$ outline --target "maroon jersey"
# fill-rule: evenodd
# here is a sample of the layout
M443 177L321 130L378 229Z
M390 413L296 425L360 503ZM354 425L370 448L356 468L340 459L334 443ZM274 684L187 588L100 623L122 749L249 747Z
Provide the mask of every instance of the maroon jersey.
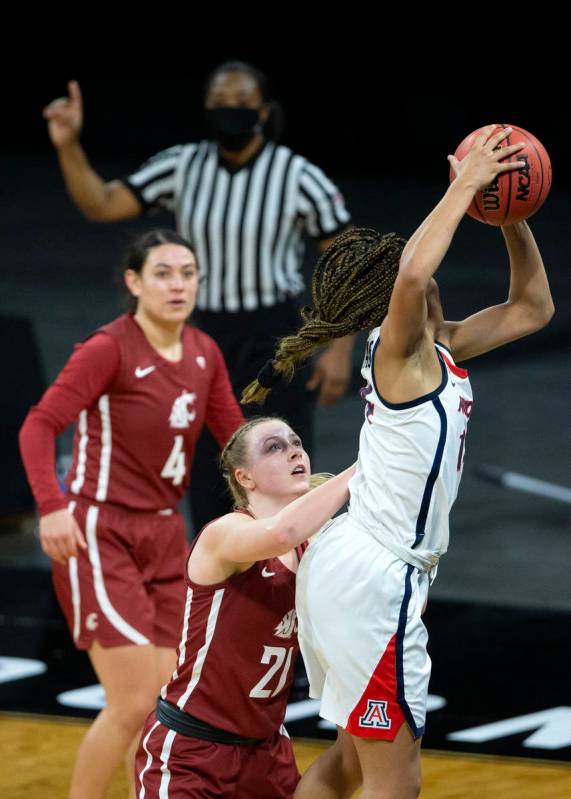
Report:
M220 583L206 586L196 584L186 577L187 589L184 622L176 669L171 680L161 691L162 698L198 719L222 730L253 738L267 738L274 734L283 722L296 659L298 655L297 622L295 607L295 574L276 557L256 562L245 572Z
M54 384L30 413L21 432L22 453L32 488L42 515L66 506L66 501L57 483L53 470L54 439L72 420L78 420L74 441L73 463L68 475L67 486L69 493L91 501L107 502L137 510L157 510L173 507L181 497L189 481L189 470L198 436L205 422L222 447L244 418L234 396L220 350L211 338L195 328L185 325L182 333L183 357L178 363L166 360L152 347L132 315L123 315L98 331L86 341L78 346Z

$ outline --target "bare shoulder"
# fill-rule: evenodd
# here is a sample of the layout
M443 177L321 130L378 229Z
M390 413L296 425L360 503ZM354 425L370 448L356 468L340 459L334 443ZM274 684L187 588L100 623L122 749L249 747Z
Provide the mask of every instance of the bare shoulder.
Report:
M188 560L187 572L190 579L197 584L206 585L222 582L235 574L243 571L252 566L251 562L244 564L232 557L232 551L228 544L239 539L239 530L253 521L250 517L238 512L233 512L220 517L209 524L202 530Z
M230 532L248 525L252 520L250 516L240 512L234 511L218 518L209 523L200 534L199 542L203 542L208 547L215 547L217 543Z

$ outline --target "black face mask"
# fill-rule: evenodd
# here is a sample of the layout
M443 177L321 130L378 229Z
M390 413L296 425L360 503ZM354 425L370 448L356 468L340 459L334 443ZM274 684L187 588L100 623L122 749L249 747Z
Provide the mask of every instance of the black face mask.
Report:
M262 127L259 117L259 109L224 107L206 109L205 113L208 126L212 136L225 149L231 151L239 151L246 146L256 133L261 132Z

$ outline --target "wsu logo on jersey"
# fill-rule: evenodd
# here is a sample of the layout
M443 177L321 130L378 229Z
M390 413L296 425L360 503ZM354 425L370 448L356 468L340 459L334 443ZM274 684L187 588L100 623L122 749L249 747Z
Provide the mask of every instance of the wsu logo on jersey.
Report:
M274 635L280 638L287 639L291 638L298 630L296 609L291 609L283 618L274 630Z
M87 615L85 622L85 626L88 630L93 631L97 629L98 625L98 614L94 612Z
M392 723L387 714L387 708L388 702L384 700L373 700L369 699L367 709L363 715L359 717L359 726L366 728L390 729Z
M187 428L192 421L196 418L196 411L188 409L194 404L196 398L196 394L183 391L181 395L174 401L171 412L169 416L169 423L171 427L176 429Z

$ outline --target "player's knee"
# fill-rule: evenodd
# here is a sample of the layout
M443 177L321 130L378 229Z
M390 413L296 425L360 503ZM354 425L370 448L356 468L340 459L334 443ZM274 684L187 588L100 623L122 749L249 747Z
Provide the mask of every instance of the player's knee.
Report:
M371 796L381 796L385 799L419 799L421 788L421 781L420 778L417 780L407 780L405 779L399 780L398 784L390 788L382 784L375 789L375 792L371 792ZM366 793L367 797L370 794Z
M156 692L145 691L135 695L131 694L123 699L118 699L114 702L108 704L108 709L113 715L117 723L127 731L136 731L142 726L151 712L154 708L156 700Z
M420 795L422 783L420 768L413 768L407 773L405 781L405 790L402 794L398 793L398 799L406 797L406 799L417 799ZM397 795L395 793L395 799L397 799Z
M420 796L422 784L421 774L417 774L411 781L410 790L410 799L416 799Z
M398 769L388 778L383 769L372 775L364 775L365 778L363 784L365 796L378 796L384 799L417 799L420 795L422 784L420 768L410 768Z

